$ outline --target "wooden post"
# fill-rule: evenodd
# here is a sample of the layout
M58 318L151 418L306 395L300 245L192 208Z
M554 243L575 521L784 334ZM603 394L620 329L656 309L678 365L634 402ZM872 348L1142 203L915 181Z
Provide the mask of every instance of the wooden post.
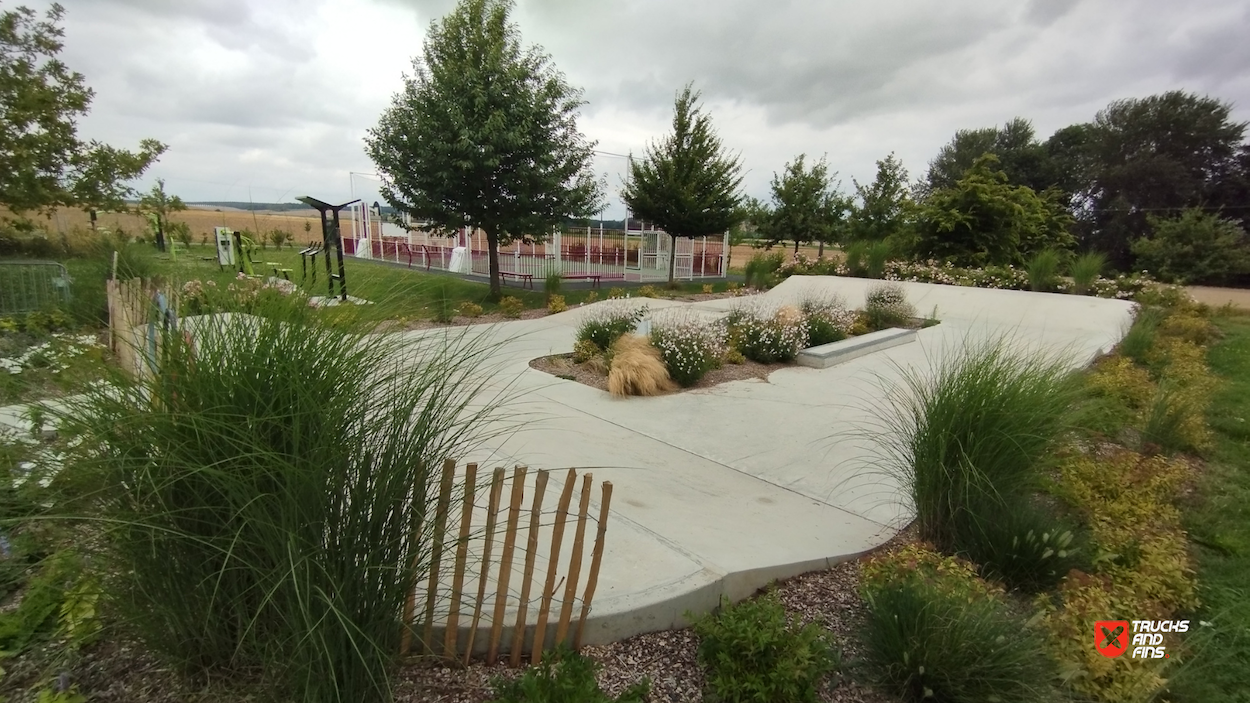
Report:
M554 524L548 568L531 653L531 664L539 664L545 643L545 635L551 603L554 594L558 564L562 539L572 494L576 481L576 470L569 469L558 505L556 517Z
M591 564L579 619L575 633L573 646L574 650L580 650L582 641L585 623L589 615L591 604L597 585L597 580L601 564L604 547L605 533L613 487L611 482L606 481L601 484L602 496L597 528L596 540L594 545Z
M583 546L592 482L592 474L584 475L574 543L570 557L569 569L559 623L557 628L556 637L557 644L563 643L566 638L577 591L577 586L582 558Z
M421 646L424 652L433 652L432 640L433 624L438 586L438 578L446 534L447 517L456 464L454 460L448 459L444 462L436 507L435 524L433 529L429 584L428 588L423 633Z
M501 557L491 634L486 663L493 665L497 659L507 601L508 589L524 487L525 467L518 466L514 469L512 491L503 550Z
M519 667L524 642L525 622L538 543L538 536L541 520L541 508L546 485L548 481L548 471L542 470L537 473L535 491L531 511L519 604L510 657L510 666Z
M456 657L456 643L458 635L458 625L467 557L475 492L477 463L467 463L462 506L462 512L454 568L452 589L444 640L444 657L450 659Z
M473 646L483 607L490 564L490 559L503 483L505 474L504 469L500 467L493 470L484 539L484 543L478 589L463 662L467 666L472 654Z

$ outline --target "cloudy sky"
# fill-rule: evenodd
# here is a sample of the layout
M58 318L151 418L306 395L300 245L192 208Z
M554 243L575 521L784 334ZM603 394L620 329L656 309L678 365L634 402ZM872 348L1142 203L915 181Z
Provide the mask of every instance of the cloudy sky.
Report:
M852 178L871 181L877 160L893 150L915 177L957 129L996 125L1018 115L1031 119L1042 137L1067 124L1088 120L1111 100L1182 88L1233 102L1237 119L1250 121L1250 45L1242 33L1250 24L1250 5L1242 0L944 0L873 0L518 0L514 16L525 42L541 44L587 100L580 124L602 152L637 153L668 127L674 92L690 80L700 89L726 144L742 154L748 193L765 197L772 174L799 153L826 155L849 191ZM351 193L372 197L371 171L362 141L409 71L430 22L453 7L453 0L61 0L67 11L64 60L97 91L91 114L79 125L82 136L133 148L143 136L156 138L171 147L145 180L164 177L170 190L188 200L289 201L300 194L345 201ZM596 163L617 190L624 160L604 155ZM606 215L619 217L622 209L616 199Z

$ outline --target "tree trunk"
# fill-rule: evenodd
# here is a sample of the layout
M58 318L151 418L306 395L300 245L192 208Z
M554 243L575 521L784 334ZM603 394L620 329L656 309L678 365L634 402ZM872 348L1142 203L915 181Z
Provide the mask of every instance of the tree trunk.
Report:
M823 257L823 251L825 243L821 239L818 246L818 259Z
M490 300L497 303L502 297L500 281L500 269L498 253L498 235L494 229L483 228L486 234L488 249L488 257L490 284ZM471 245L468 249L471 261Z
M795 241L794 239L794 254L797 256L799 252L799 248L800 242L797 238Z
M675 270L676 248L677 235L670 234L671 243L670 248L670 255L668 284L670 288L674 286L675 278Z
M166 250L162 218L158 217L156 223L156 244L158 251L165 252Z

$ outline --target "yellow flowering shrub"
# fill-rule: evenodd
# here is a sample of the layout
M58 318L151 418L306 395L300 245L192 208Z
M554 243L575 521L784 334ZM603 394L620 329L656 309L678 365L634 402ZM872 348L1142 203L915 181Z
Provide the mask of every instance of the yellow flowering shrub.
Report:
M1156 386L1148 371L1136 365L1126 357L1117 355L1103 358L1086 378L1090 388L1100 395L1114 399L1133 411L1146 408L1155 393Z
M902 546L880 555L875 555L866 560L861 567L861 588L867 590L902 581L911 581L925 583L940 593L965 599L969 602L1000 596L1004 592L1001 587L979 577L976 566L970 562L956 557L943 555L927 544L917 543Z

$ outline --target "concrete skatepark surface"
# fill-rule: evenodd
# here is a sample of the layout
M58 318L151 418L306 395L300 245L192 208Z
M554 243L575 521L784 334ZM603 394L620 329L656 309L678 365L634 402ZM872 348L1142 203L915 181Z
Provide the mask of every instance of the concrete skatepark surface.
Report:
M872 436L887 389L904 367L924 372L939 358L969 341L1007 336L1013 343L1062 355L1076 367L1111 349L1130 323L1133 303L1080 296L901 283L920 316L937 316L942 324L921 330L916 342L876 352L827 369L789 367L773 372L767 380L746 380L654 398L615 398L600 390L530 369L530 359L572 351L577 325L598 306L624 303L609 301L537 319L469 329L503 339L494 353L500 376L513 382L522 410L535 418L519 432L490 443L490 455L473 456L485 466L523 464L535 469L579 468L615 485L603 565L584 642L595 644L684 624L684 612L705 613L724 597L739 600L775 580L822 568L859 555L886 542L911 520L908 500L882 465L883 453ZM840 295L853 309L862 307L866 291L880 281L839 277L792 277L764 295L693 303L638 299L629 301L663 315L670 307L704 315L720 315L740 305L791 305L807 295Z
M826 369L789 367L773 372L767 380L746 380L654 398L614 398L602 391L529 368L532 358L571 352L575 333L582 319L601 305L647 305L655 315L677 313L717 317L741 305L793 305L806 296L840 295L851 308L862 308L866 292L880 281L840 277L792 277L764 295L690 303L662 300L607 301L536 319L466 328L464 334L493 340L493 382L508 385L516 401L508 411L525 421L519 430L491 440L472 456L455 458L479 461L485 469L517 463L530 467L527 506L536 469L553 470L548 505L563 479L559 469L576 468L615 485L603 563L583 642L594 645L685 624L685 612L704 613L725 597L738 601L771 582L853 558L888 541L911 520L907 498L882 463L883 453L872 436L889 388L903 368L924 374L939 358L969 342L1005 336L1014 343L1062 355L1076 368L1115 345L1130 323L1133 303L1088 297L912 283L900 283L920 316L938 317L942 324L919 331L916 341L865 355ZM0 408L0 426L29 430L21 408ZM402 333L411 339L446 333L445 328ZM597 491L589 514L598 515ZM538 609L530 607L528 620L532 626ZM508 627L502 641L512 641Z

